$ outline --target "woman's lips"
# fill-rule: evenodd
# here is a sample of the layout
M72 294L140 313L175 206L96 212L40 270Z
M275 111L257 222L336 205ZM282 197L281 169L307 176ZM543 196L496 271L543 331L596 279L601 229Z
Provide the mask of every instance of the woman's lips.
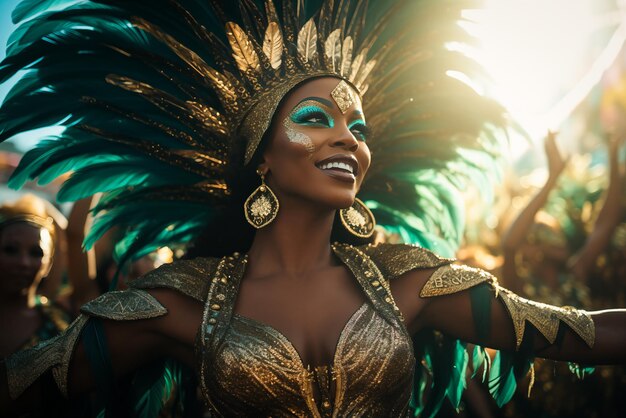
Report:
M354 183L356 180L356 174L358 173L359 167L358 162L354 156L343 154L337 154L316 163L316 167L329 176L348 183Z
M338 180L348 183L355 183L356 179L355 175L348 171L343 170L339 168L329 168L323 169L318 167L323 173Z

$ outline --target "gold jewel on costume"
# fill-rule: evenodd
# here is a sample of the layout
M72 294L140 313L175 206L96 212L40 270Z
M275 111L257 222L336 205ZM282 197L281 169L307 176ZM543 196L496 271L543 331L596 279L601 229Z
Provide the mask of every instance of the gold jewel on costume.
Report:
M331 96L335 102L342 113L345 114L350 107L360 100L357 92L347 83L342 79L335 88L331 92Z
M279 201L273 192L265 183L265 173L257 172L261 177L261 184L246 200L244 204L244 211L246 219L250 225L257 229L262 228L272 222L278 214L279 206Z
M376 224L375 219L372 213L359 198L355 198L353 205L348 208L339 210L340 219L345 228L352 234L361 238L368 238L372 236Z

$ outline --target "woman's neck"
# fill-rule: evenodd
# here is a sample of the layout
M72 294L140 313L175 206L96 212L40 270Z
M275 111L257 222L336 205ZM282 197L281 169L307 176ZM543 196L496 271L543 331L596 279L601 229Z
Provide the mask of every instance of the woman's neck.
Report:
M304 202L290 202L281 200L281 207L275 220L269 225L257 231L249 252L249 259L258 275L273 274L279 272L295 276L331 265L333 261L330 239L335 213L333 209L314 207Z

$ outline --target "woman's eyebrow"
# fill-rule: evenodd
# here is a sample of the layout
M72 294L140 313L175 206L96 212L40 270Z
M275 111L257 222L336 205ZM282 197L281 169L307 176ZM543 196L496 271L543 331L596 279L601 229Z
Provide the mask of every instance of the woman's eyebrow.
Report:
M351 112L350 119L352 119L352 121L360 120L364 122L365 122L364 113L360 110L356 109Z
M333 103L328 100L323 98L317 97L308 97L303 99L294 107L296 107L302 103L308 101L316 101L330 108L333 108Z

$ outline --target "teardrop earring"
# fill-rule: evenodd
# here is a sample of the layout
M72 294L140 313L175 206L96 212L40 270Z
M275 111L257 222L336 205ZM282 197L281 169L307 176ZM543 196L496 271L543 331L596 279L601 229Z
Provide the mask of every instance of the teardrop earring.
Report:
M376 222L373 214L360 199L355 198L353 205L348 208L339 211L341 221L345 228L352 234L360 238L368 238L372 236Z
M279 201L273 192L265 183L265 174L258 170L257 173L261 178L261 185L256 189L252 193L246 200L244 204L244 211L247 222L255 228L258 229L262 228L272 222L277 216L279 208Z

